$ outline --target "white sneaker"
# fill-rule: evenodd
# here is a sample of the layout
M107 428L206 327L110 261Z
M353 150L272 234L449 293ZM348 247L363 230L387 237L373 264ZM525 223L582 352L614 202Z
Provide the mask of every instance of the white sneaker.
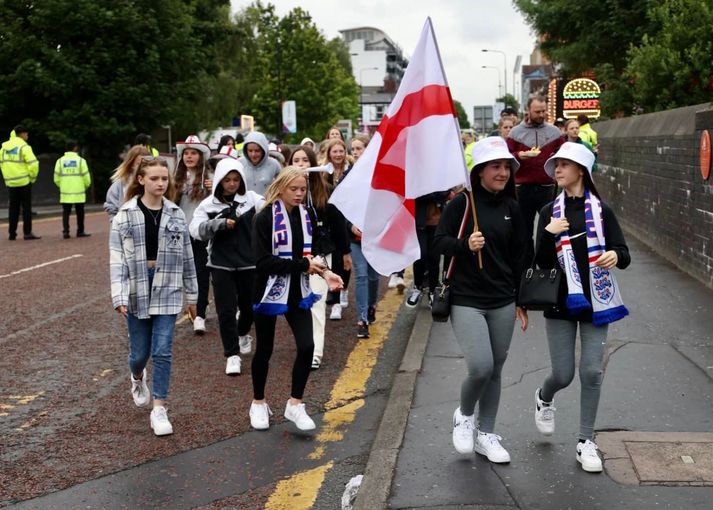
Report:
M576 449L577 454L576 456L577 460L581 465L583 470L589 472L601 472L603 469L602 462L597 452L598 448L596 444L590 440L587 440L583 443L578 443Z
M553 434L555 429L555 422L554 413L556 409L552 404L554 403L552 402L547 403L541 400L540 395L541 388L537 388L535 396L535 423L537 428L540 433L546 436L549 436Z
M241 359L239 355L228 356L225 371L226 375L237 375L241 374Z
M253 402L251 405L249 413L251 426L257 430L267 430L269 427L269 417L273 414L267 403L257 404Z
M167 416L166 407L160 406L158 407L154 407L150 415L150 423L155 435L160 436L169 435L173 433L173 428Z
M241 354L250 354L252 351L252 344L253 340L252 336L248 334L249 335L245 335L239 336L239 349Z
M422 295L422 291L418 288L414 288L411 292L410 296L408 297L406 301L406 305L411 308L413 308L417 306L420 300Z
M311 369L316 370L320 368L321 366L321 361L318 357L314 357L312 361L311 368Z
M342 308L347 308L349 304L349 300L348 299L349 295L349 291L347 290L343 290L341 291L340 292L340 304Z
M288 399L284 414L285 418L295 423L298 429L305 431L314 430L316 426L313 420L306 414L305 404L291 405Z
M332 307L330 315L330 320L341 320L342 318L342 306L339 304L334 304Z
M510 454L504 449L500 443L501 437L495 434L480 432L479 430L474 446L475 452L485 456L493 463L510 463Z
M452 439L454 447L458 453L467 454L472 453L474 448L474 429L475 431L474 415L468 416L463 415L458 407L455 411L453 417L453 424Z
M138 380L134 378L133 374L131 374L131 392L134 402L137 407L144 407L149 403L150 399L150 394L149 389L146 382L146 369L144 369L142 378Z
M390 276L388 284L388 288L391 289L395 289L397 286L397 281L399 277L397 273L392 273Z
M206 330L205 323L205 319L201 317L197 316L196 316L193 322L193 329L195 334L199 334L200 335L204 334Z
M239 308L236 312L235 318L236 322L239 320L240 316L240 311Z

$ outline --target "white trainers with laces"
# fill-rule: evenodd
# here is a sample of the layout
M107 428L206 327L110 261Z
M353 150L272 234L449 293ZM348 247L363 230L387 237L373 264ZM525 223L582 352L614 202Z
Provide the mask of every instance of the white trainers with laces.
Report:
M342 318L342 306L339 304L334 304L332 307L330 315L330 320L341 320Z
M137 407L144 407L150 402L150 393L146 381L146 370L144 368L142 378L137 380L131 373L131 392L134 402Z
M598 448L596 444L590 440L587 440L583 443L578 443L576 449L577 454L576 456L577 460L581 465L582 469L587 472L601 472L603 469L602 462L597 452Z
M240 354L250 354L252 351L252 347L253 339L251 335L248 334L246 335L239 336L239 346Z
M422 291L418 288L414 288L409 296L406 301L407 306L412 308L417 306L420 300L422 295Z
M535 396L535 423L537 428L540 433L546 436L550 436L554 433L555 427L555 420L554 416L556 408L553 406L553 402L544 402L540 397L541 388L537 388Z
M453 417L453 424L452 439L454 447L458 453L469 454L473 452L474 446L474 434L475 428L474 415L466 416L461 413L460 406L455 411Z
M203 335L206 331L205 323L205 319L201 317L198 316L197 315L193 321L193 329L195 334Z
M169 435L173 433L172 425L168 419L166 408L162 406L154 407L150 415L150 423L155 435L160 436Z
M225 371L226 375L237 375L241 374L241 365L242 361L239 355L234 355L227 358Z
M392 273L390 276L388 284L388 288L391 289L395 289L397 286L397 281L399 277L397 273Z
M510 454L504 449L500 443L501 437L495 434L480 432L479 430L474 446L474 451L486 457L493 463L510 463Z
M313 420L307 415L304 403L293 405L288 400L284 414L285 418L295 423L298 429L305 431L314 430L316 426Z
M349 303L349 291L347 290L344 290L340 291L340 304L343 309L348 307Z
M254 402L251 405L249 413L251 426L257 430L267 430L269 427L269 417L273 414L267 403L258 404Z

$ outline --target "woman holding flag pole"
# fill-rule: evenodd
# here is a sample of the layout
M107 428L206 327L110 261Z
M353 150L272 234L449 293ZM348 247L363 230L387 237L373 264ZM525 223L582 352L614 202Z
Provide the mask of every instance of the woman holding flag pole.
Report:
M535 396L535 423L542 435L552 435L555 427L553 402L555 393L568 386L574 378L576 332L580 330L581 346L579 372L581 385L579 442L576 447L576 458L586 472L602 472L602 466L593 437L593 429L598 407L604 368L603 361L609 324L629 314L622 301L616 281L610 270L614 268L625 269L631 261L623 233L612 210L602 202L591 177L595 155L582 144L567 142L545 163L545 171L564 190L556 199L541 210L537 234L536 262L542 269L561 268L564 274L560 291L560 302L555 310L544 313L552 370Z
M446 206L434 237L434 249L453 259L450 283L451 297L451 321L455 336L464 354L468 373L460 388L460 406L454 411L452 441L458 453L470 453L474 450L496 464L510 462L510 457L494 431L501 390L501 371L506 360L516 317L525 331L529 320L525 310L516 306L516 292L525 262L523 258L526 246L521 214L516 199L514 175L520 165L509 152L505 141L499 137L489 137L476 144L473 150L474 167L471 173L472 193L461 193ZM475 405L479 405L478 428L475 421Z

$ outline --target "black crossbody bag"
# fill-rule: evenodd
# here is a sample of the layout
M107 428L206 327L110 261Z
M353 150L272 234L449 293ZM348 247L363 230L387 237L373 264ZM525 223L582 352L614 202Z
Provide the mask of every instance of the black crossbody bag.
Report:
M538 248L536 245L535 250L530 266L523 272L520 282L518 297L518 305L528 310L539 311L549 311L557 308L559 299L560 285L563 273L561 269L557 267L550 269L539 269L535 268L535 261Z

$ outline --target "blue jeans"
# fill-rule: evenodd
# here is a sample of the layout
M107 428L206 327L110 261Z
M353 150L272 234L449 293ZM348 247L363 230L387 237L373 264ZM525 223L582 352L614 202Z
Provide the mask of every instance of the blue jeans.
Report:
M358 321L367 323L368 307L376 305L378 295L379 275L368 263L362 252L361 243L357 243L351 242L351 251L353 267L355 274L356 297L358 316Z
M153 358L152 387L153 399L163 400L167 398L169 386L172 362L172 345L177 315L155 315L147 319L139 319L129 312L127 319L130 346L128 358L129 367L133 375L140 375L148 363L149 357ZM152 287L153 270L149 269L149 287Z

